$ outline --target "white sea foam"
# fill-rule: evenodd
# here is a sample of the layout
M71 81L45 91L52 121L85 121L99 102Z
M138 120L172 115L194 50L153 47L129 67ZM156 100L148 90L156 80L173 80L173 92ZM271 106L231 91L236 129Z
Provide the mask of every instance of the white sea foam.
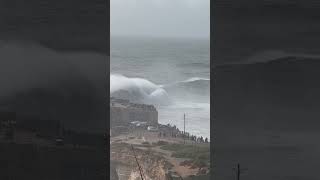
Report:
M198 85L194 87L192 83L202 82L209 83L210 79L206 78L193 77L185 80L172 83L164 85L159 85L152 82L146 79L142 78L135 78L127 77L123 75L119 74L110 74L110 96L118 98L127 99L131 101L139 103L143 103L157 105L169 105L173 103L172 100L175 97L168 97L177 93L176 91L181 91L181 87L178 86L182 84L191 86L196 89L202 89L204 88ZM170 91L172 94L167 93ZM188 96L192 98L192 95Z
M159 86L163 88L173 86L181 84L191 83L203 81L205 82L209 82L210 84L210 80L209 78L193 77L185 80L179 81L176 82L163 85L161 85Z
M110 77L110 96L121 98L128 99L135 102L151 104L158 105L166 105L170 104L170 102L168 94L164 89L148 80L141 78L131 78L118 74L111 74Z
M180 82L189 82L202 81L209 81L211 80L207 78L193 77L186 80Z

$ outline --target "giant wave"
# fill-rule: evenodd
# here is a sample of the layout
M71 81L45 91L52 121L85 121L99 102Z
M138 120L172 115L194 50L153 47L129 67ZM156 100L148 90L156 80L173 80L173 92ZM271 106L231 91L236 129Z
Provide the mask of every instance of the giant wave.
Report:
M140 103L159 105L166 105L170 104L170 100L168 94L164 89L148 80L141 78L131 78L118 74L111 74L110 77L110 96L123 99L127 99L133 102Z
M140 78L132 78L124 76L120 74L110 74L110 96L116 98L127 99L133 102L157 105L169 105L173 103L173 99L179 94L191 93L195 96L196 95L200 95L205 91L210 91L209 87L210 85L210 79L204 78L195 77L173 83L162 85L158 85L146 79Z

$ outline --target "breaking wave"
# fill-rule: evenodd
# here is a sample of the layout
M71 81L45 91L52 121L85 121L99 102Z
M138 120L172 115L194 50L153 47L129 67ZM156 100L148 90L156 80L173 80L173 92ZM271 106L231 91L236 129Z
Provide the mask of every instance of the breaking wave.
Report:
M207 78L194 77L187 79L188 80L179 81L172 83L164 85L159 85L162 87L167 87L179 85L184 84L189 84L202 82L205 83L210 83L210 79Z
M164 85L158 85L146 79L140 78L131 78L124 76L120 74L110 74L110 96L116 98L127 99L133 102L157 105L168 105L172 104L172 100L179 94L183 94L188 93L194 95L194 96L204 94L202 93L208 94L210 90L209 88L210 84L210 79L204 78L195 77L173 83L168 84Z
M118 74L111 74L110 77L110 96L123 99L127 99L133 102L140 103L159 105L166 105L170 104L170 100L169 99L168 94L164 89L148 80L141 78L131 78Z
M206 78L204 78L194 77L187 80L181 82L189 82L202 81L210 81L210 79Z
M186 80L181 81L161 86L165 89L171 94L173 94L177 97L185 98L186 97L191 97L196 100L204 99L202 98L209 99L207 98L210 94L210 79L207 78L193 77Z

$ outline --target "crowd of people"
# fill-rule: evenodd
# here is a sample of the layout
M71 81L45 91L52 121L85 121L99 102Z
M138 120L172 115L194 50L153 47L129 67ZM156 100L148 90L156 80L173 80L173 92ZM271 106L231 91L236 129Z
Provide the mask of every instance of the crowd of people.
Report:
M163 137L182 138L185 138L191 141L198 143L209 143L209 141L207 137L205 138L202 136L199 137L195 135L190 135L190 133L181 131L174 125L175 126L171 126L170 124L166 124L168 125L165 125L161 128L159 130L159 135L158 135L160 138Z

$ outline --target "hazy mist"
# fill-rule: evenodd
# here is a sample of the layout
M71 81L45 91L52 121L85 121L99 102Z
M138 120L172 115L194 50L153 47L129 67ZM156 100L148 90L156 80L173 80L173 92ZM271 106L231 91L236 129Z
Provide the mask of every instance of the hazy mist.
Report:
M110 21L111 29L111 36L140 36L163 37L175 37L206 38L210 36L210 0L111 0L111 5L110 9L111 13Z

